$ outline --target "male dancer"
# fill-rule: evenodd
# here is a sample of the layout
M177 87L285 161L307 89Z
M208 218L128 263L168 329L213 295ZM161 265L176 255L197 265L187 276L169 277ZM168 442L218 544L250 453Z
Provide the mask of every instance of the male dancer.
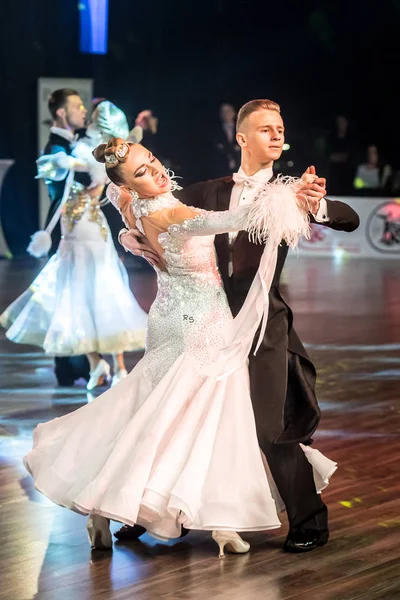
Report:
M53 124L50 130L49 139L43 151L45 155L63 152L69 157L72 153L77 136L76 131L84 128L87 111L77 91L72 89L64 88L54 91L51 95L48 102L49 111L53 119ZM63 386L72 386L76 380L82 377L89 380L89 364L85 356L75 357L55 357L55 372L58 383ZM61 181L46 180L50 201L50 205L45 224L47 226L59 206L63 195L66 182L66 178ZM59 221L52 232L52 247L49 255L56 253L61 237L61 227ZM90 185L91 181L89 174L84 172L75 172L74 180L86 187Z
M298 443L309 444L319 422L320 413L315 394L315 369L293 327L292 311L281 295L278 282L289 250L284 241L279 248L276 270L269 295L268 323L262 344L255 357L253 347L249 356L250 387L260 448L265 455L271 472L286 507L289 521L289 531L283 549L290 552L304 552L325 544L329 536L327 507L316 492L312 469ZM211 210L225 210L254 200L260 187L273 179L273 163L281 156L284 140L284 125L278 104L269 100L253 100L239 110L237 122L237 141L241 148L241 168L234 176L192 185L182 192L180 198L188 204ZM264 246L250 241L246 231L237 235L225 234L216 236L215 243L221 275L233 315L238 313L245 299L258 268ZM306 197L305 203L310 213L310 222L322 224L336 230L353 231L360 225L358 215L346 204L326 199L325 179L319 178L312 183L304 185L302 191ZM143 256L154 264L156 258L137 229L121 234L121 243L134 254ZM144 532L143 528L123 526L117 534L118 539L135 539ZM314 174L315 170L311 167L308 172ZM257 331L254 346L259 339Z

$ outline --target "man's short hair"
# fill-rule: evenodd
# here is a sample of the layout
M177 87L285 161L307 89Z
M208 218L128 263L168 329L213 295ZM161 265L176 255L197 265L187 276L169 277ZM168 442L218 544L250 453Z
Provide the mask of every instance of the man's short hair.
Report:
M57 118L57 110L66 106L67 100L69 96L79 96L78 91L70 88L63 88L54 91L51 95L48 101L48 108L51 115L54 120Z
M238 131L243 122L248 116L254 112L261 110L274 110L280 113L280 106L275 102L268 99L259 99L250 101L241 107L238 114L237 119L237 129Z

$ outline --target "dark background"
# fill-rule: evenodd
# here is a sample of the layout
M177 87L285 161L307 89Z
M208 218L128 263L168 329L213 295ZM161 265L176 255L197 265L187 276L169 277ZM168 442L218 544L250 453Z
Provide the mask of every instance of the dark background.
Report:
M151 107L160 120L160 131L157 141L161 154L170 158L186 183L208 177L210 135L218 120L218 109L221 102L231 102L237 107L252 98L263 97L274 99L281 105L296 172L312 161L324 175L325 163L319 142L333 126L335 115L344 113L351 119L361 152L367 143L375 143L390 163L397 167L399 130L397 81L400 71L400 0L364 1L266 2L235 0L168 0L110 0L109 51L107 56L82 55L79 51L79 13L74 0L0 0L0 116L0 157L17 160L4 183L1 205L3 226L11 249L18 253L25 249L30 235L38 226L37 186L34 180L37 149L36 87L38 77L94 77L95 95L109 98L125 111L131 124L137 112Z

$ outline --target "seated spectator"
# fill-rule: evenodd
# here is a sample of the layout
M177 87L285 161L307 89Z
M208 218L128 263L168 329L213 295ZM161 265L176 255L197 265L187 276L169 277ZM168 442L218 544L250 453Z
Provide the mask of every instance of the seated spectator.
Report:
M380 159L377 147L374 145L369 145L367 151L367 161L358 166L353 184L355 189L363 193L367 191L378 194L381 193L389 193L392 171L390 165L384 165Z

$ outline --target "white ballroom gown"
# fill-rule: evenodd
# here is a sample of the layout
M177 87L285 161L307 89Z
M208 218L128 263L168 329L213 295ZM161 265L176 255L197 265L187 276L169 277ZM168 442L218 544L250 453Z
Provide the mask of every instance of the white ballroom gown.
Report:
M6 337L15 343L30 344L42 347L47 354L57 356L70 356L86 354L91 352L116 353L141 349L145 346L147 316L137 302L130 289L127 271L119 258L114 246L110 230L97 200L93 200L80 184L74 183L61 218L62 239L56 254L49 260L29 287L1 314L0 323L6 330Z
M34 446L23 461L39 490L56 503L84 514L94 513L132 525L136 523L145 526L150 534L166 539L180 536L181 524L189 529L251 531L270 529L280 527L277 503L280 499L273 496L258 444L250 395L247 354L265 306L264 283L256 280L241 314L233 320L225 295L216 262L214 234L247 228L249 206L225 212L213 213L202 211L194 218L171 226L159 236L168 272L158 271L158 293L149 313L146 353L127 378L89 404L72 413L37 426L34 432ZM146 217L161 209L173 210L181 204L171 194L157 199L132 202L138 226L142 227ZM337 465L316 450L304 448L313 467L317 489L324 488ZM263 276L272 280L276 255L274 250L267 257Z

